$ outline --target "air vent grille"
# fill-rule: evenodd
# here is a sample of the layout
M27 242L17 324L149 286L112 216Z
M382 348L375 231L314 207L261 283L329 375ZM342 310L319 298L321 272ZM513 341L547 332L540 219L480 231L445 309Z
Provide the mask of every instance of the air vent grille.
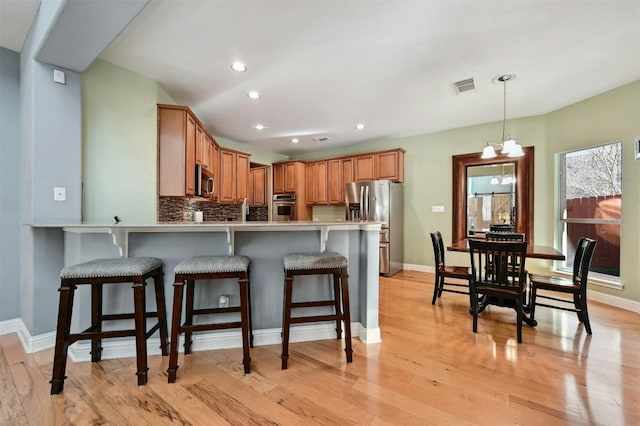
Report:
M473 78L468 78L470 79L466 79L455 82L454 85L458 94L471 91L475 91L476 89L475 79Z

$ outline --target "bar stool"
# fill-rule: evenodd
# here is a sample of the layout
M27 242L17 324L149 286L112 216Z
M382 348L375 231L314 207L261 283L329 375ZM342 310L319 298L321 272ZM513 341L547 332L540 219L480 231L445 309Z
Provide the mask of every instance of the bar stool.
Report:
M168 383L175 383L178 366L178 341L180 333L185 333L184 351L185 355L191 353L191 337L193 332L235 328L241 328L242 332L244 374L250 374L250 347L254 347L252 334L249 277L250 258L243 256L233 255L231 256L197 256L186 259L175 266L174 298L173 303L170 354L168 371ZM240 306L194 309L194 281L202 280L225 279L223 278L237 278L240 292ZM240 312L240 321L217 323L193 324L193 317L199 315L225 314ZM182 313L183 293L185 282L187 291L185 320L184 324L180 324Z
M146 340L159 329L162 355L168 355L166 314L163 281L163 264L161 259L146 257L138 258L122 258L98 259L66 267L61 272L60 296L51 388L51 395L62 392L64 385L68 346L79 340L91 340L91 362L100 362L102 350L101 338L136 336L136 349L138 385L144 385L148 379ZM134 312L121 314L102 314L102 290L104 284L121 284L123 283L133 283L134 297ZM77 285L91 284L91 326L80 333L70 333L74 294ZM156 312L146 312L145 293L146 281L149 277L154 279L156 306ZM134 319L134 328L108 331L102 331L102 322L107 321L120 320ZM156 317L158 322L147 332L146 319Z
M292 253L284 256L284 272L285 276L284 289L283 322L281 365L281 369L287 369L289 336L291 324L324 321L336 321L337 340L341 340L342 334L341 321L344 321L345 333L345 350L347 362L352 362L352 349L350 319L348 277L348 260L339 253ZM333 288L334 298L330 300L293 302L292 294L294 277L302 275L333 275ZM334 314L291 317L291 310L297 308L312 308L332 305L335 310ZM340 304L340 294L342 302L342 311Z

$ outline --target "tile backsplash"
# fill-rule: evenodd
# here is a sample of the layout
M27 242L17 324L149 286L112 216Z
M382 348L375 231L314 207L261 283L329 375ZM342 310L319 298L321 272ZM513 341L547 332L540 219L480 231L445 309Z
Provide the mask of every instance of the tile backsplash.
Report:
M211 221L241 221L241 216L242 208L240 204L221 204L195 199L191 199L167 197L159 197L158 222L188 222L193 221L193 212L198 211L203 211L204 222ZM250 207L247 219L249 221L268 221L268 207Z

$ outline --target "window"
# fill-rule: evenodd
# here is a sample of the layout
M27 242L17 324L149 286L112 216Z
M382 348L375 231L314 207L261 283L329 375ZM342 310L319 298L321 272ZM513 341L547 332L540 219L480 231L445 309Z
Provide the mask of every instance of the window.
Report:
M559 177L560 189L558 230L563 252L567 259L560 269L572 270L576 244L582 236L595 239L597 243L590 269L590 277L619 284L620 268L620 233L622 194L622 156L622 144L618 142L587 149L560 154L559 163Z

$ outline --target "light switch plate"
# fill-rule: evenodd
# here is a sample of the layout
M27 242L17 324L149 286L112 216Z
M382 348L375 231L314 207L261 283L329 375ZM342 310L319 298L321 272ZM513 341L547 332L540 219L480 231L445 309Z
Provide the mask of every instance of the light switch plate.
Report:
M432 206L432 212L435 213L441 213L445 212L445 210L444 206Z
M54 187L54 201L66 201L66 188L64 187Z
M53 71L53 81L61 84L66 84L66 79L65 72L61 70L55 69Z

